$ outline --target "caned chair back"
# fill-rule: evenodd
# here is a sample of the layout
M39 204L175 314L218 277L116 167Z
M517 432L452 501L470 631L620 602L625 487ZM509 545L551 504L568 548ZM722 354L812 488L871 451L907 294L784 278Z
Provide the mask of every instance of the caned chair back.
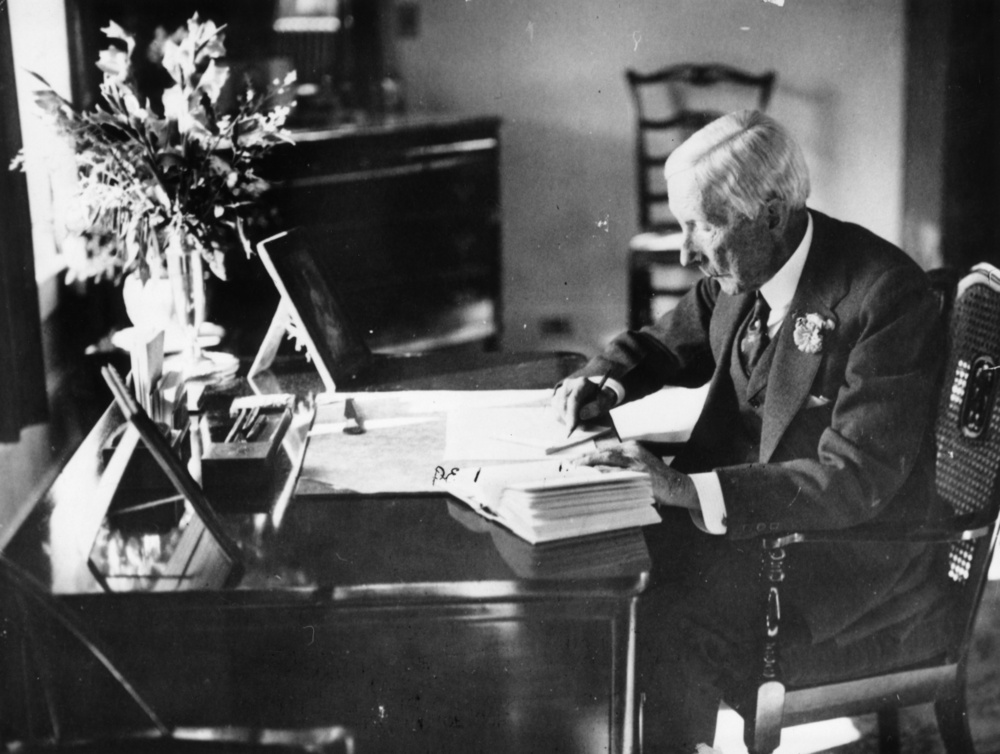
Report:
M937 452L936 473L937 492L967 529L979 526L993 527L987 536L950 543L947 578L962 591L960 609L972 622L995 545L997 516L1000 511L1000 402L996 398L1000 381L1000 270L984 263L975 267L959 283L951 309L945 379L941 392L936 427Z

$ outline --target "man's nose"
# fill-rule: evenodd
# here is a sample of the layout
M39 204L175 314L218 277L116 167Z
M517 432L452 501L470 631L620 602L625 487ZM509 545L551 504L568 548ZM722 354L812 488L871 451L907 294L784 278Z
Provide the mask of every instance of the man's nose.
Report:
M680 248L680 260L682 266L689 266L700 263L702 259L702 255L692 244L689 238L685 237Z

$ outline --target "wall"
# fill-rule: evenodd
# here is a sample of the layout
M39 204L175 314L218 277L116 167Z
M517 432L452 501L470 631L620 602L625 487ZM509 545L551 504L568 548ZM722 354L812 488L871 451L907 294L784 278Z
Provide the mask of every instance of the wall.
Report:
M36 278L40 284L63 270L68 255L83 254L82 241L66 227L76 183L76 166L68 143L52 140L47 129L41 126L32 93L39 85L29 72L37 74L51 84L55 91L68 99L71 95L67 26L63 0L9 0L12 48L17 68L18 109L25 152L29 161L27 176L31 212ZM42 316L47 316L55 306L53 301L43 301Z
M74 323L74 311L58 311L62 288L59 275L70 243L66 238L65 227L56 220L75 183L75 167L67 147L45 141L46 129L41 127L32 102L33 79L25 72L35 71L68 97L69 93L69 61L63 0L8 0L6 9L0 1L0 11L9 13L17 88L20 129L24 145L46 169L29 169L27 176L35 275L37 282L50 421L23 428L19 442L0 445L0 550L47 487L96 417L95 408L82 398L88 394L79 364L83 356L83 344L77 341L67 342L66 333ZM15 145L0 142L0 152L9 160L13 155Z
M498 114L504 119L502 164L505 266L505 346L509 348L568 346L590 351L624 326L626 241L635 230L632 113L623 73L627 67L647 70L679 61L720 61L755 70L777 69L780 81L769 111L791 128L803 145L813 176L812 207L860 223L894 242L900 241L903 144L904 0L786 0L784 7L758 0L635 0L615 3L593 0L413 0L420 17L416 36L395 39L395 60L411 110ZM568 316L574 333L569 337L545 338L539 326L541 318Z
M915 53L907 55L905 138L907 149L904 167L902 244L927 270L943 264L942 243L945 159L944 155L947 103L948 60L953 32L952 16L955 12L949 4L931 0L907 0L907 49Z

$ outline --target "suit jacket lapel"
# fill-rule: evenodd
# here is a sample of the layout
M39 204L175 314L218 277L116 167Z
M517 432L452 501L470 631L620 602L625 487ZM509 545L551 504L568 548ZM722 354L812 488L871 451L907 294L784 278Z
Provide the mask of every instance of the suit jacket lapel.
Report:
M822 360L822 352L813 354L802 351L794 344L795 319L808 313L816 313L837 323L834 307L848 291L848 274L837 251L829 220L822 213L812 212L814 223L813 241L799 284L779 333L768 377L760 449L760 463L768 462L789 424L805 402Z
M690 438L674 464L679 468L684 468L688 458L699 464L705 460L698 455L703 450L711 456L711 450L719 445L719 429L733 418L729 410L732 385L729 376L735 339L740 326L753 304L753 297L745 294L731 296L720 292L712 319L710 336L716 367L705 402L703 410L694 427Z
M719 337L715 350L716 364L716 372L728 373L732 359L735 358L734 349L743 323L747 318L754 303L754 295L744 294L732 295L720 294L716 304L716 312L714 316L713 330ZM713 343L717 336L713 334Z

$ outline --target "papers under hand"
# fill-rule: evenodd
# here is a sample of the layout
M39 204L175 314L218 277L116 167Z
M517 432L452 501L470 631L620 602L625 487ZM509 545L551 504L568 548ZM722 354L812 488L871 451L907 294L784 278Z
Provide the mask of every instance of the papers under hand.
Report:
M577 455L588 450L596 449L595 440L612 435L614 431L604 427L579 427L567 438L566 426L559 422L546 406L469 408L448 412L446 432L447 442L445 458L449 460L511 461L543 459L547 456L560 454Z
M595 429L577 428L563 442L550 445L544 448L545 455L554 455L566 450L578 447L601 438L614 436L614 430L610 428Z
M648 474L627 470L605 471L554 460L461 469L445 482L444 489L468 504L481 515L503 525L528 542L537 543L659 523L660 519L653 506L652 486Z

